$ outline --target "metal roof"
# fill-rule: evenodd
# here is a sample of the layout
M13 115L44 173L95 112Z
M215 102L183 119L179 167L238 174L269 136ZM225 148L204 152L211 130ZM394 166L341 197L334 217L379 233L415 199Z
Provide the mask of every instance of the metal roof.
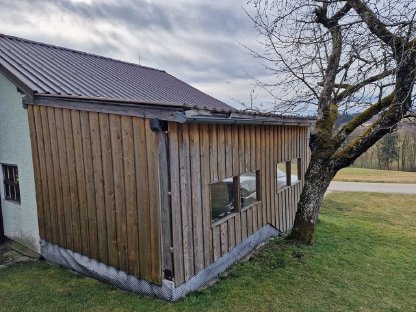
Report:
M147 67L69 49L28 40L6 35L0 34L0 69L22 84L24 92L30 92L34 95L52 95L70 97L79 99L88 98L117 100L121 102L126 101L141 103L156 103L160 105L180 105L202 109L220 111L228 111L233 110L230 106L204 93L163 71Z

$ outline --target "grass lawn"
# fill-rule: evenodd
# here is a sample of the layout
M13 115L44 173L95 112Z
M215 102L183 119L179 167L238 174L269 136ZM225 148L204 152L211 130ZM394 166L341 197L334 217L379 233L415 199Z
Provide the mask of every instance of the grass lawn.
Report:
M382 170L359 168L345 168L340 170L334 179L334 181L357 182L370 182L393 183L411 183L416 184L416 172L390 171L386 170Z
M416 311L416 196L357 193L332 193L326 197L324 207L318 224L317 243L312 246L293 246L280 239L274 239L258 251L249 261L236 265L215 285L199 293L195 293L176 303L168 303L147 297L137 296L120 291L91 279L77 275L65 269L42 262L19 265L0 271L0 311L7 311L240 311Z

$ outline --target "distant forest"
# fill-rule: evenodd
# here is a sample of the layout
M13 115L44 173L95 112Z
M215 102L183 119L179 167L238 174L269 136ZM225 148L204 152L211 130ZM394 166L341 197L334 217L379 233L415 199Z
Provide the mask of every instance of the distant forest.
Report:
M394 170L416 172L416 116L402 120L394 131L384 137L356 160L352 166L364 168L388 170ZM341 114L338 118L336 123L339 127L353 118L357 114ZM366 130L371 122L371 120L368 125L365 125L355 131L355 137L357 137Z

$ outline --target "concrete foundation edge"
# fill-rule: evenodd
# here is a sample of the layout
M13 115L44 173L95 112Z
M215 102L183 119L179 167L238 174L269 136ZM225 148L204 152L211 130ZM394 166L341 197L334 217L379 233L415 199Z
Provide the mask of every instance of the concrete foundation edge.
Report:
M279 231L271 225L266 225L250 236L210 265L184 283L176 287L172 281L163 280L162 285L157 285L95 260L43 240L40 243L42 256L48 261L69 268L82 274L102 281L124 290L138 294L154 296L169 301L175 301L183 297L189 293L197 290L214 279L232 265L246 256L260 244L274 237L279 235Z

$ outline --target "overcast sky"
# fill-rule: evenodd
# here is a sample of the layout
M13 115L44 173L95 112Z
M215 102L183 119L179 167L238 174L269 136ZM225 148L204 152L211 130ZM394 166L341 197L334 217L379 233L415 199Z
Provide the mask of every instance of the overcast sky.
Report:
M233 106L237 104L233 99L247 102L253 83L251 76L262 79L269 75L260 63L252 58L240 43L254 48L258 47L256 33L243 8L250 10L251 6L246 1L234 0L116 0L0 0L0 32L7 34L84 51L162 69L207 93ZM267 101L267 99L259 99L256 101Z

